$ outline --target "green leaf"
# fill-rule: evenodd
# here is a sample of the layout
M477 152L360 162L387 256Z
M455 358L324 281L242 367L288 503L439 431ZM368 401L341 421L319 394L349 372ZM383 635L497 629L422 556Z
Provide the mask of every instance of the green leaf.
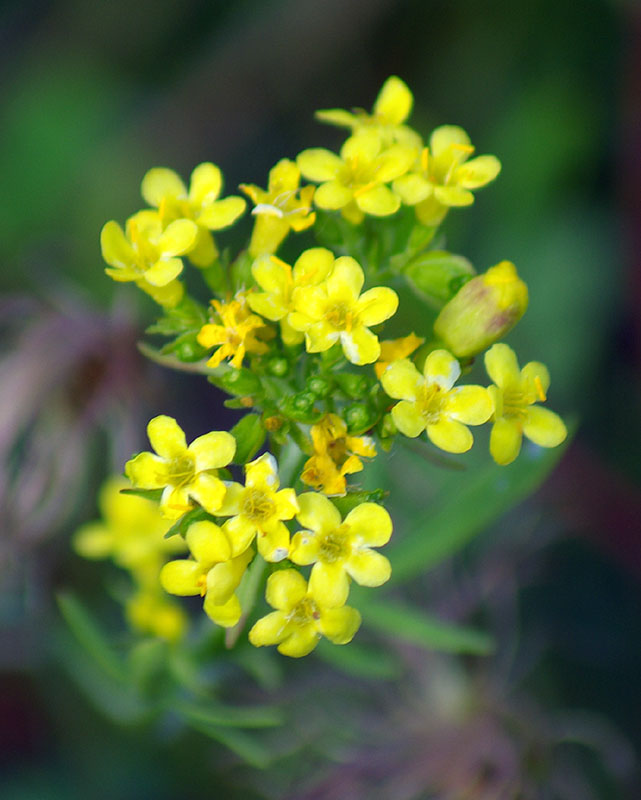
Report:
M314 652L319 658L328 664L348 674L358 678L384 680L395 680L401 675L401 666L397 658L391 653L378 648L360 645L354 642L344 646L337 646L326 640L322 640L317 647Z
M118 656L98 624L83 605L72 594L62 593L57 596L58 606L68 626L78 641L101 669L111 677L123 681L127 681L127 670L125 664Z
M195 522L205 519L213 519L202 507L198 507L189 511L179 518L168 530L164 535L164 538L169 538L175 535L185 535L189 526Z
M279 709L267 706L245 707L236 707L219 704L198 705L185 703L172 706L172 709L181 715L190 722L226 727L255 728L275 727L283 724L283 716Z
M391 545L387 554L393 564L392 582L402 583L424 572L458 551L497 518L537 489L561 457L565 447L546 449L531 446L524 449L517 460L505 468L491 462L476 466L463 476L454 476L431 506L421 512L415 525Z
M369 502L381 503L388 493L385 490L379 489L368 491L349 491L343 496L330 498L333 503L344 517L353 509L362 503Z
M236 439L236 450L233 463L242 465L247 463L253 457L263 444L265 440L266 432L259 414L248 414L232 427L230 431L231 435Z
M384 602L367 600L359 605L363 620L363 625L379 632L427 649L460 654L487 655L493 651L493 643L491 637L486 633L466 627L459 626L441 621L417 608L407 605L388 601Z
M438 305L448 302L451 298L461 287L464 282L475 274L474 266L463 256L452 254L446 251L431 251L421 254L414 259L404 268L404 273L410 284Z
M159 318L156 322L146 329L146 333L171 336L199 330L207 322L207 314L205 308L190 296L186 295L176 308L166 310L164 316Z
M120 489L120 493L125 494L138 496L154 502L159 502L162 495L163 489L146 489L133 487L131 488L126 488Z
M242 731L231 728L226 728L195 721L190 721L190 726L205 735L216 740L253 767L262 769L268 766L274 757L267 747L250 735Z

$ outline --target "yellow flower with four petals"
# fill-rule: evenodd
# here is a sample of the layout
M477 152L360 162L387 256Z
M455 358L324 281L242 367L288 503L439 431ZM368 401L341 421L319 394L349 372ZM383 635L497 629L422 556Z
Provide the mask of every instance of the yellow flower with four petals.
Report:
M268 577L265 600L276 610L257 621L249 632L249 640L256 647L275 645L281 654L293 657L303 657L314 649L322 636L339 645L350 643L360 625L361 617L357 610L347 606L339 607L328 607L312 590L303 576L294 569L279 570Z
M193 507L192 498L210 513L216 513L221 506L225 493L225 485L217 476L216 470L229 465L235 453L236 442L233 436L225 431L207 433L197 438L187 447L184 433L173 418L163 415L152 418L147 427L148 436L155 453L143 452L128 461L125 467L125 473L135 487L146 489L164 489L160 501L160 509L163 516L169 519L177 519Z
M435 350L427 356L422 375L408 358L394 362L383 373L380 380L388 396L401 400L391 410L392 418L399 431L409 437L418 437L424 430L434 445L448 452L461 453L470 449L474 438L466 425L479 425L487 421L492 413L492 402L488 391L483 387L470 385L453 387L461 372L459 362L446 350Z
M492 346L485 355L485 367L494 384L489 390L493 403L493 425L490 438L490 452L497 464L506 465L514 461L520 452L523 435L541 447L556 447L564 441L567 435L567 429L562 419L555 413L538 405L536 401L545 402L550 382L549 372L543 363L529 362L520 370L514 351L507 345L500 343Z
M213 347L217 348L207 362L207 367L217 368L223 360L228 359L233 367L241 368L246 353L261 355L267 352L268 346L257 337L258 332L268 336L269 329L260 317L250 313L245 293L239 291L232 300L226 303L215 300L211 302L219 318L219 323L206 323L197 334L197 342L205 348Z

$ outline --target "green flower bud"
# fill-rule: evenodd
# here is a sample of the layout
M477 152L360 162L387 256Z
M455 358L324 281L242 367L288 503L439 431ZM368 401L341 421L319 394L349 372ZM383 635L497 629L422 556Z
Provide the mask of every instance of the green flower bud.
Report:
M285 358L276 356L268 361L267 370L271 375L278 377L285 377L289 371L289 362Z
M376 412L364 403L356 403L346 408L344 413L347 426L350 433L362 432L368 430L375 422L377 417Z
M342 392L352 399L359 399L365 396L369 388L369 382L365 376L353 373L346 372L344 373L338 373L334 376Z
M434 324L434 332L454 355L460 358L476 355L507 334L525 313L528 303L528 290L526 284L519 278L514 264L508 261L502 261L483 274L469 280L442 309Z
M324 397L331 393L332 389L332 382L321 376L310 376L306 383L308 390L318 397Z
M221 376L210 376L211 382L220 387L229 393L238 396L253 396L261 393L261 386L260 379L252 372L248 369L242 367L237 369L232 367Z
M314 408L314 404L317 398L312 392L304 391L292 396L283 398L279 404L279 408L285 416L297 421L310 424L316 421L322 415Z

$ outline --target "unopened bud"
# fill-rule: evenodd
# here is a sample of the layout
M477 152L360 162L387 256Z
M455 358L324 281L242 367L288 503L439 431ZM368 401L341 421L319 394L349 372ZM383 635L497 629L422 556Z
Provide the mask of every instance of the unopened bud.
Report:
M528 303L528 290L526 285L519 277L515 265L508 261L502 261L483 274L469 280L442 309L434 324L434 332L456 357L467 357L476 355L507 334L525 313Z

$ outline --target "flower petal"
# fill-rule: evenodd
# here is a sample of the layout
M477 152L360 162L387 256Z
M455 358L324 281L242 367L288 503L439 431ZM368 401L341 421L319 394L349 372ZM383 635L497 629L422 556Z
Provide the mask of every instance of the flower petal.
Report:
M313 148L302 151L298 156L296 160L298 166L303 176L309 180L320 182L330 181L334 179L342 168L343 163L340 157L328 150L321 148Z
M222 174L219 168L208 161L197 166L192 172L190 182L189 195L189 199L192 205L196 207L211 203L217 200L222 189Z
M195 561L190 559L179 560L171 561L164 565L160 573L160 582L164 590L171 594L182 596L190 596L200 594L202 586L200 580L203 575L203 570L199 564Z
M427 357L423 369L424 375L428 383L435 383L445 391L449 391L461 374L460 364L456 358L446 350L441 349L432 351Z
M359 320L362 324L368 327L379 324L394 315L398 307L399 300L398 296L394 290L387 287L375 287L364 292L357 301L357 312Z
M411 111L413 103L413 96L406 84L399 78L395 76L390 76L383 85L374 104L373 111L376 116L383 119L388 124L396 125L403 123L408 117Z
M354 258L347 256L343 256L336 259L333 270L327 279L327 295L333 302L342 302L350 305L356 302L364 282L364 274L362 268Z
M225 485L220 479L206 472L201 472L195 476L193 480L189 485L189 494L207 511L212 514L218 514L222 503L226 493Z
M397 178L393 183L392 188L395 194L399 196L404 204L412 206L422 201L432 194L433 185L419 174L414 173L410 173Z
M141 192L144 199L148 204L155 207L159 207L164 198L168 197L173 198L186 196L187 190L182 180L173 170L166 168L152 168L144 176L141 187Z
M317 645L320 638L315 625L310 624L303 627L295 628L289 637L284 640L277 648L280 653L292 657L302 657L309 654Z
M201 212L197 217L197 223L211 230L219 230L230 226L242 215L246 207L246 202L243 198L236 196L232 196L216 201L204 207Z
M285 615L282 611L274 611L259 619L250 630L248 635L250 643L256 647L266 646L280 643L291 634L292 626L288 621Z
M295 192L298 188L300 181L300 170L295 162L287 158L283 158L270 170L268 181L269 192L278 195L287 192Z
M332 252L325 248L318 247L305 250L296 261L293 268L293 278L295 285L299 286L312 285L317 284L326 279L331 272L334 266L334 256Z
M202 520L189 526L185 538L190 551L197 562L209 567L216 563L228 561L232 554L230 542L224 531L212 522L207 520Z
M534 405L527 409L526 416L523 425L523 434L536 444L543 447L555 447L562 443L567 436L567 430L563 421L557 414L550 410L537 405Z
M230 628L236 625L239 621L242 615L242 611L240 603L236 595L232 594L225 604L216 604L207 592L203 606L205 612L215 624L225 628Z
M168 225L160 237L158 244L158 249L162 256L177 256L182 255L192 248L196 241L198 234L198 226L192 221L188 219L178 219Z
M274 494L273 498L275 505L275 514L278 519L283 520L287 520L292 519L299 510L299 506L294 489L288 488L279 491Z
M297 521L305 528L314 531L325 532L335 530L341 523L341 517L340 513L334 504L326 497L315 492L306 492L298 496L298 501L300 509L296 516Z
M303 599L307 593L307 583L298 570L292 569L285 569L272 573L267 580L266 592L265 596L269 605L276 609L284 611L289 611Z
M517 358L513 350L508 345L501 343L493 345L486 353L484 359L485 367L488 374L491 379L499 388L504 389L519 383L521 377Z
M391 564L387 558L371 549L366 548L352 554L345 566L347 572L358 585L370 587L376 587L381 585L388 581L391 575Z
M183 261L179 258L171 258L167 259L162 259L158 261L150 268L144 272L144 279L153 286L164 287L177 277L183 271Z
M291 267L287 263L272 255L266 254L257 258L253 263L251 269L253 277L261 288L267 293L283 296L288 294L292 285L292 272ZM252 295L247 298L251 300Z
M322 609L319 627L323 635L335 644L340 645L350 642L359 628L361 623L361 615L357 610L348 606L331 609Z
M149 452L142 452L127 462L125 466L125 473L134 486L147 489L160 488L165 486L167 482L167 465L165 460Z
M293 538L291 543L289 559L294 563L301 566L306 566L312 564L318 560L319 556L319 538L311 531L306 530L304 531L299 531Z
M401 359L390 364L383 372L380 379L385 392L392 398L414 401L417 397L421 386L424 382L422 377L413 362L408 359Z
M344 208L353 199L353 190L347 187L338 180L332 180L321 184L316 191L314 197L314 202L317 207L326 210L336 210Z
M463 164L456 170L454 179L456 183L465 189L474 189L482 187L496 178L501 169L501 163L495 156L489 155L483 155L468 161Z
M345 331L341 332L340 337L342 348L345 356L352 364L361 365L373 363L379 358L380 352L380 345L377 336L364 326L354 327L350 332Z
M189 445L188 452L194 456L196 472L224 467L232 461L236 450L236 440L231 434L225 431L213 431L198 437Z
M392 418L398 430L406 436L413 438L417 437L425 430L426 424L425 420L415 402L402 400L392 408L391 413Z
M349 580L343 565L339 563L330 563L316 562L312 569L309 582L309 590L319 605L330 608L343 606L349 594Z
M147 432L149 440L153 448L158 455L164 458L170 459L183 457L187 449L185 434L174 418L164 415L159 415L150 420L147 427Z
M236 482L225 482L226 491L223 502L215 514L218 516L232 516L240 514L242 499L246 488L241 484Z
M474 201L474 196L470 191L457 186L435 186L433 191L436 199L445 206L452 207L458 207L471 205Z
M444 409L449 417L467 425L479 425L485 423L493 413L493 402L486 388L479 386L468 385L453 388L447 395L444 405Z
M243 515L237 515L228 520L224 523L223 528L231 543L233 556L236 556L246 551L252 542L257 532L255 525ZM221 514L219 509L215 514Z
M467 451L472 447L473 441L473 436L467 427L461 423L454 420L441 417L437 423L428 424L426 429L428 438L438 447L448 452L455 453L462 453Z
M207 596L214 605L221 605L227 602L237 588L241 581L248 563L253 557L254 553L252 549L248 549L237 557L215 565L207 574Z
M131 267L135 262L135 254L131 244L126 237L122 229L118 223L114 221L109 221L102 227L100 240L102 255L105 261L113 267L121 269L125 269Z
M341 147L341 157L345 160L355 160L359 165L371 163L379 153L381 149L381 138L377 130L371 129L362 129L347 139Z
M447 152L452 145L462 145L466 147L470 146L470 139L466 132L459 126L448 125L444 125L435 129L430 137L430 150L434 157L438 158Z
M276 563L281 561L288 557L290 546L290 536L288 528L280 521L272 522L261 531L258 532L257 539L257 543L258 551L265 561Z
M501 465L507 465L514 461L517 457L521 449L522 435L521 425L517 420L505 417L496 420L492 428L490 439L490 452L495 462Z
M358 206L364 213L374 216L388 216L394 214L399 208L401 204L400 198L388 187L384 185L378 185L362 193L357 195L355 199Z
M351 535L357 538L356 545L379 546L385 545L390 539L392 532L392 520L386 509L376 503L366 502L355 507L345 518L344 524L349 526Z
M328 323L323 321L313 324L305 330L306 344L306 350L311 353L318 352L323 352L331 348L336 342L341 334ZM287 318L291 321L292 315ZM298 316L296 319L298 323Z

